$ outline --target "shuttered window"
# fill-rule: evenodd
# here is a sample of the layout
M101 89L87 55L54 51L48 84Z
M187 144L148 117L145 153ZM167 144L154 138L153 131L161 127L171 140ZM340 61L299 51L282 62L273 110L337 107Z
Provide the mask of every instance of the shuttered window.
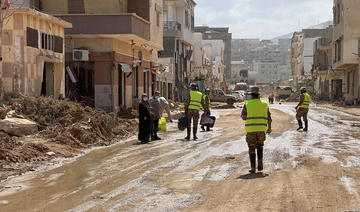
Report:
M63 38L58 36L54 36L54 51L58 53L63 53Z
M27 27L27 31L26 35L27 41L27 46L35 48L38 48L38 36L39 38L38 31L35 29L34 29Z

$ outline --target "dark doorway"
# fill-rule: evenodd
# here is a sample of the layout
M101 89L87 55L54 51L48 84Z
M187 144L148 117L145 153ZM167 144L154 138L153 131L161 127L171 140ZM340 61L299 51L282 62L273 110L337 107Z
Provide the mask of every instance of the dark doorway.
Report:
M119 82L118 88L118 92L119 106L125 106L126 104L126 77L124 71L122 71L121 65L118 65L118 84Z
M172 84L170 83L168 83L168 99L172 99Z
M65 66L69 66L70 70L72 74L76 80L76 82L73 82L70 77L68 71L66 71L65 84L66 82L66 97L70 99L79 101L85 105L94 107L95 103L95 78L94 63L90 62L73 62L75 63L70 63Z
M332 80L332 96L333 100L341 100L342 98L342 80L340 79L336 80Z
M43 71L43 78L42 82L41 95L46 96L54 96L54 64L45 62L44 64Z

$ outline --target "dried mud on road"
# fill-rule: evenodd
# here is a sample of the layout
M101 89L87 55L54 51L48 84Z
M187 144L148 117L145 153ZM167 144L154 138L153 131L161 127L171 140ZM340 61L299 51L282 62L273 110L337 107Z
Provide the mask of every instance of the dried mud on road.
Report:
M264 156L265 172L252 175L248 174L249 162L244 129L240 116L241 110L215 110L214 114L219 118L213 131L206 133L199 133L200 140L188 142L182 139L186 133L177 131L175 123L168 125L169 133L160 135L164 140L144 145L138 145L137 141L122 143L103 149L93 151L73 162L52 170L17 177L0 184L0 211L28 211L32 210L49 211L218 211L346 211L360 209L359 193L360 189L360 149L358 128L352 126L360 120L347 114L323 108L313 108L310 113L310 131L307 133L295 132L294 105L273 105L271 110L273 121L273 133L266 138Z

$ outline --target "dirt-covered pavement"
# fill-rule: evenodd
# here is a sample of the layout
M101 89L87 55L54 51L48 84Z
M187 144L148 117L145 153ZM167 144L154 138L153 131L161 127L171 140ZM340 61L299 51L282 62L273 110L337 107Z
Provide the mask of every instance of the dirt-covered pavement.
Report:
M268 138L265 145L265 169L263 173L252 175L248 174L249 164L243 122L240 118L240 109L218 110L213 112L219 117L214 131L207 133L199 133L200 141L184 141L185 133L176 131L176 123L171 124L169 132L161 136L164 140L140 146L135 140L126 142L93 151L72 162L51 170L27 174L12 178L0 184L0 211L178 211L331 211L360 210L360 118L355 116L332 110L320 108L312 108L310 114L310 131L306 133L295 132L294 105L272 105L273 125L273 132Z

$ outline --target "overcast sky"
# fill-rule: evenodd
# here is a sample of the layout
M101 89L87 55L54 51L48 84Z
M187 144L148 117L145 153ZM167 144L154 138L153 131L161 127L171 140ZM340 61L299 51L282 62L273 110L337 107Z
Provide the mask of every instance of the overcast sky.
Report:
M196 21L196 25L206 25L215 27L228 26L233 34L233 38L254 38L269 39L295 31L309 26L318 24L332 19L332 8L333 0L194 0L197 4L195 12Z

